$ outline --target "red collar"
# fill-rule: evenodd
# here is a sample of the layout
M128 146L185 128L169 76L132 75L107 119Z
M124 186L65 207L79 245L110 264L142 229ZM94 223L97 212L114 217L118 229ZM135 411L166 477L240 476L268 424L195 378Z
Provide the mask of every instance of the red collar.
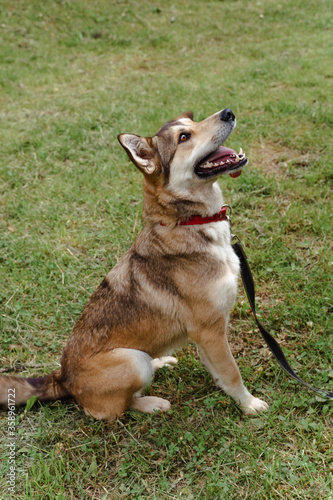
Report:
M184 221L178 222L177 225L199 225L226 220L228 217L227 212L229 207L227 206L223 206L221 210L217 213L210 217L194 216ZM167 225L163 223L159 223L163 226Z

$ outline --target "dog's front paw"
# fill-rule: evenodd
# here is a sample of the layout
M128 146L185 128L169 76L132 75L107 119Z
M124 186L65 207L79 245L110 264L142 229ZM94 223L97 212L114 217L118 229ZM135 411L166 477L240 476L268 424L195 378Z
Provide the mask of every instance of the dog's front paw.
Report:
M250 398L246 403L241 405L241 407L245 415L251 416L255 416L262 412L264 412L268 411L269 407L269 405L264 401L258 398L251 396L251 400Z
M151 362L154 370L156 370L165 366L169 367L171 369L173 368L172 364L173 365L178 363L178 361L175 357L169 356L163 356L165 357L157 358L153 359Z

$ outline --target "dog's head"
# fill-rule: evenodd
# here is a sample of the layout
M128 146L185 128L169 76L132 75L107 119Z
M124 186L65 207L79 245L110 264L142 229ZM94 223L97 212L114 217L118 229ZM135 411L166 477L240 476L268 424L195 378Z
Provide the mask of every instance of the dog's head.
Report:
M214 184L218 176L228 173L235 177L239 176L242 167L246 165L247 160L242 152L238 154L231 149L220 146L236 126L236 119L231 109L224 109L200 122L194 122L192 112L185 113L173 120L168 122L152 137L145 138L132 134L120 134L118 138L131 160L143 173L145 177L146 193L155 194L156 201L165 205L172 202L165 202L166 195L174 199L173 205L177 205L175 200L181 200L183 204L183 210L178 205L177 216L184 212L184 204L190 206L198 212L198 207L194 207L195 204L205 205L205 199L208 195L208 188ZM214 208L202 207L201 212L210 212ZM188 217L189 210L185 210L184 217ZM147 216L147 206L145 211Z

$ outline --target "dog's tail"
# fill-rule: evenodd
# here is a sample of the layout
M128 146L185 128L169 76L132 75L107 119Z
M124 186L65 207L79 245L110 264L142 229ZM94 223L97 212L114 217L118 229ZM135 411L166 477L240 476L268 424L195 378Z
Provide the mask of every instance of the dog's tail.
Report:
M0 407L7 408L10 406L18 406L26 403L32 396L37 396L40 401L53 401L64 398L70 395L60 381L60 370L57 370L46 376L38 378L23 378L12 376L0 376Z

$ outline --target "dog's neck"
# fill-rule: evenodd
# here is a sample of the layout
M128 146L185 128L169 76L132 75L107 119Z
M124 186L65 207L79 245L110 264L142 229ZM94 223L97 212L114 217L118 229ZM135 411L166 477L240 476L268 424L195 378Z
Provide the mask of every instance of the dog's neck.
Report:
M223 199L221 190L217 182L213 182L207 183L196 190L192 188L192 192L177 192L170 187L166 189L165 186L154 185L145 179L143 187L144 198L143 205L143 216L146 220L154 223L170 225L176 225L183 221L187 220L194 216L209 217L219 212L223 203Z

